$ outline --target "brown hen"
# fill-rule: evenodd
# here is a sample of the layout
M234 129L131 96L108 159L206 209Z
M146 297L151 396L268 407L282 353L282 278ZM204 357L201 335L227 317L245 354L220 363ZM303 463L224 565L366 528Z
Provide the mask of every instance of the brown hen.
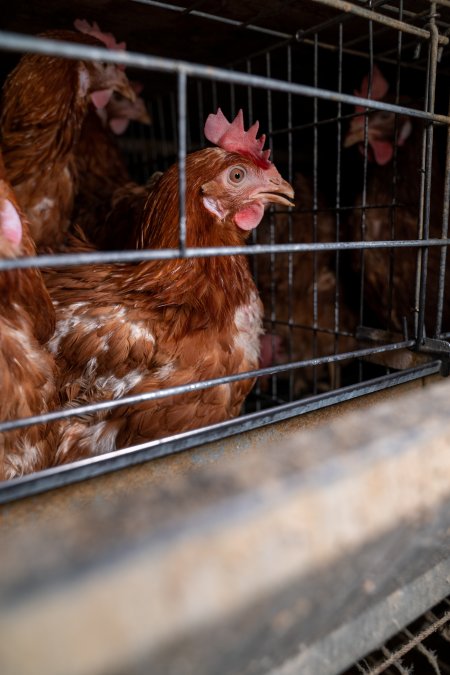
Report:
M74 153L82 124L91 102L100 109L106 105L115 91L135 101L135 94L122 70L114 65L97 62L77 61L37 54L28 54L23 57L8 77L3 88L2 113L0 123L1 143L7 175L15 190L20 204L27 216L33 237L38 247L54 247L61 243L71 222L74 198L77 188L78 173ZM103 44L94 37L70 31L48 31L42 37L99 47Z
M61 368L61 391L67 405L112 399L249 371L258 366L262 308L245 256L229 255L149 261L136 264L107 265L91 268L81 267L50 273L47 278L53 299L57 302L57 330L50 344ZM244 133L241 112L231 125L219 110L218 115L210 115L205 126L205 136L218 146L190 154L186 160L186 195L187 245L191 247L242 245L251 229L258 225L268 203L291 204L293 189L281 177L262 149L264 138L256 139L256 126ZM166 397L78 418L66 427L58 451L58 462L105 452L226 420L237 415L255 379L250 377L244 380ZM140 224L135 233L134 248L151 249L176 248L179 242L178 168L174 165L161 176L146 202Z
M0 271L0 420L4 422L19 418L37 415L47 412L56 405L55 372L54 359L43 345L53 334L55 323L54 309L40 272L36 269L15 269ZM55 444L55 427L36 426L0 433L0 480L8 479L46 467L52 463L52 450ZM28 224L19 210L14 193L5 179L4 170L0 159L0 258L9 258L35 255L35 246L30 236Z
M368 209L359 208L364 204L362 195L357 196L356 207L349 219L349 239L373 241L380 240L411 240L419 238L421 216L420 211L423 123L416 118L384 111L372 111L367 118L368 164L365 200ZM418 311L416 300L416 278L418 266L418 249L410 248L376 249L353 252L352 261L354 270L359 273L364 259L363 298L366 313L362 320L366 323L375 320L381 328L403 332L406 325L412 333L414 329L414 318ZM436 321L436 303L439 279L440 249L430 246L427 269L427 299L425 309L425 323L429 336L434 332ZM443 183L437 157L434 151L431 172L432 196L430 214L430 237L440 239L442 226ZM358 143L360 151L364 153L364 116L356 116L352 121L344 142L346 148ZM392 102L387 81L375 65L372 76L372 98ZM365 77L360 92L354 93L367 97L369 79ZM448 331L450 318L449 309L444 307L444 320ZM446 283L450 294L449 279Z
M97 109L91 104L82 126L79 140L75 148L75 154L77 173L79 177L73 218L73 222L82 228L91 241L99 248L120 248L105 221L107 215L111 210L113 193L127 185L127 193L131 187L131 178L115 137L124 133L131 121L137 121L144 124L150 124L150 118L143 100L139 95L143 87L139 82L130 82L137 97L132 101L115 92L105 108ZM77 29L99 39L109 48L126 50L125 42L118 43L112 34L102 32L95 22L91 25L87 21L77 20L74 24Z
M117 248L105 223L106 216L111 211L113 194L131 180L125 161L114 137L114 129L122 131L123 127L121 123L127 123L132 120L147 124L151 122L142 99L138 97L132 102L115 94L100 116L92 106L84 121L75 151L77 171L79 178L74 210L73 221L82 228L90 239L100 248Z

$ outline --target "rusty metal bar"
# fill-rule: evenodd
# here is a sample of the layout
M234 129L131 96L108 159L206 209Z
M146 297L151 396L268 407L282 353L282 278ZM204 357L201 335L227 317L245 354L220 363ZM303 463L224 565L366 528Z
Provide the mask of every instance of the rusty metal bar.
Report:
M427 239L429 235L430 223L430 213L432 178L433 131L433 125L429 124L424 131L424 154L422 166L420 205L420 221L418 237L422 239ZM418 249L418 261L416 299L417 322L415 322L415 335L418 348L425 337L424 329L427 276L428 248ZM435 24L436 4L435 2L431 4L430 26L431 38L429 46L429 67L427 77L426 108L430 113L434 111L436 87L438 47L438 31Z
M312 1L352 15L361 17L373 22L385 25L393 29L414 35L423 39L431 39L431 32L424 29L421 29L404 22L370 10L345 0L312 0ZM445 36L438 36L438 44L447 45L450 40Z

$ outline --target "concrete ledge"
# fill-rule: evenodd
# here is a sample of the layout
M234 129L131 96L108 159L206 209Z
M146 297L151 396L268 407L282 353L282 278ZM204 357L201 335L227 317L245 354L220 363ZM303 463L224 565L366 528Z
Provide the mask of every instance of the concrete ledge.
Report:
M1 508L0 613L0 661L2 675L37 673L55 674L149 673L187 674L336 673L450 592L450 448L449 383L445 381L384 404L345 415L315 429L299 432L281 443L277 432L266 446L215 456L193 451L147 465L144 476L127 472Z

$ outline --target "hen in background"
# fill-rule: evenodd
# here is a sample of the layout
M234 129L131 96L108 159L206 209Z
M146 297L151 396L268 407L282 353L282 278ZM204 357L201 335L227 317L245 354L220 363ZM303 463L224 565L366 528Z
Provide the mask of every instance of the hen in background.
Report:
M55 364L53 358L43 345L54 333L55 319L53 307L39 269L14 269L0 272L0 418L1 422L46 413L56 405L55 374ZM56 443L55 430L52 426L36 425L0 434L0 481L44 468L52 463L52 449ZM5 179L4 168L0 158L0 258L12 258L35 255L35 246L30 236L28 224L20 211L14 193Z
M97 108L103 108L109 103L114 91L134 102L136 96L123 70L112 64L72 60L38 54L26 54L8 77L3 87L2 115L0 121L1 143L7 176L15 190L21 207L27 215L33 237L38 247L57 247L62 241L71 221L75 195L77 191L78 173L74 151L82 125L91 103ZM97 38L71 31L62 30L43 33L41 37L99 47L104 46Z
M143 100L139 95L143 87L139 82L129 82L136 95L134 102L115 92L106 107L99 109L91 104L82 126L79 140L75 149L76 166L79 178L74 211L73 222L80 226L92 242L100 248L116 248L114 238L105 226L105 219L111 209L113 193L132 181L115 137L124 133L131 120L149 125L151 121ZM109 48L126 49L125 42L117 43L113 35L108 33L103 33L95 22L92 25L85 21L77 20L74 25L77 29L100 40Z
M304 252L292 254L291 265L288 253L258 256L256 262L256 280L265 310L265 325L267 332L262 338L261 366L266 367L282 363L307 360L327 356L354 349L357 342L352 338L357 324L356 316L346 304L341 285L335 274L336 255L334 251ZM297 174L294 183L297 207L290 213L276 209L272 217L276 224L275 244L332 242L336 240L336 226L334 217L326 209L325 203L320 193L315 200L312 179L302 174ZM292 378L294 395L339 386L340 364L305 367L277 374L278 382L286 382ZM270 244L269 222L258 231L258 243Z
M417 118L384 111L373 111L368 114L367 132L368 152L367 183L364 210L362 193L356 198L356 206L349 218L348 240L398 240L418 239L421 217L420 210L423 122ZM378 322L378 327L403 333L405 318L410 331L414 324L414 316L417 311L415 296L418 249L398 248L365 250L363 254L357 251L351 257L354 272L361 273L362 254L364 261L363 298L366 314L363 318L364 323L374 319ZM430 217L430 237L440 238L442 225L443 181L435 151L433 157L431 183L432 195ZM436 318L436 304L440 256L440 249L431 246L428 261L428 291L425 319L429 334L434 331ZM361 153L364 153L365 119L362 115L353 118L344 141L345 148L357 144ZM372 71L372 99L393 103L395 99L389 92L389 84L377 66ZM369 89L368 75L354 94L367 97ZM448 325L450 317L447 310L443 319ZM358 107L356 112L363 112L364 108ZM367 308L372 315L367 316Z
M47 277L52 297L57 303L57 329L50 344L61 370L61 394L67 406L134 395L250 371L258 366L262 308L245 256L226 255L146 261L137 264L103 265L89 269L81 266L50 272ZM263 149L265 136L256 139L257 123L245 133L241 111L231 125L220 111L206 120L205 136L216 145L188 155L186 159L186 217L187 243L188 247L243 245L250 231L258 225L269 203L292 204L293 190L281 177ZM77 418L66 427L58 451L58 462L106 452L226 420L237 415L255 380L251 376L243 380L143 402ZM158 180L146 202L134 244L137 249L162 249L179 247L179 205L178 166L173 164Z

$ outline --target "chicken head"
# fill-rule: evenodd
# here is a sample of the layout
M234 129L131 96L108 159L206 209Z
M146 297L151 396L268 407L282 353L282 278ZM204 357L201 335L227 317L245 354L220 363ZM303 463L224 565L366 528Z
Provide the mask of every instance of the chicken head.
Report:
M268 159L271 150L263 150L265 135L257 139L258 121L248 131L244 131L242 109L231 124L219 109L217 113L208 117L205 126L205 136L211 141L230 154L227 166L211 180L203 184L201 189L203 206L220 220L231 219L241 230L249 231L255 228L261 221L266 207L272 202L286 206L293 206L294 192L290 184L283 179L276 168Z

